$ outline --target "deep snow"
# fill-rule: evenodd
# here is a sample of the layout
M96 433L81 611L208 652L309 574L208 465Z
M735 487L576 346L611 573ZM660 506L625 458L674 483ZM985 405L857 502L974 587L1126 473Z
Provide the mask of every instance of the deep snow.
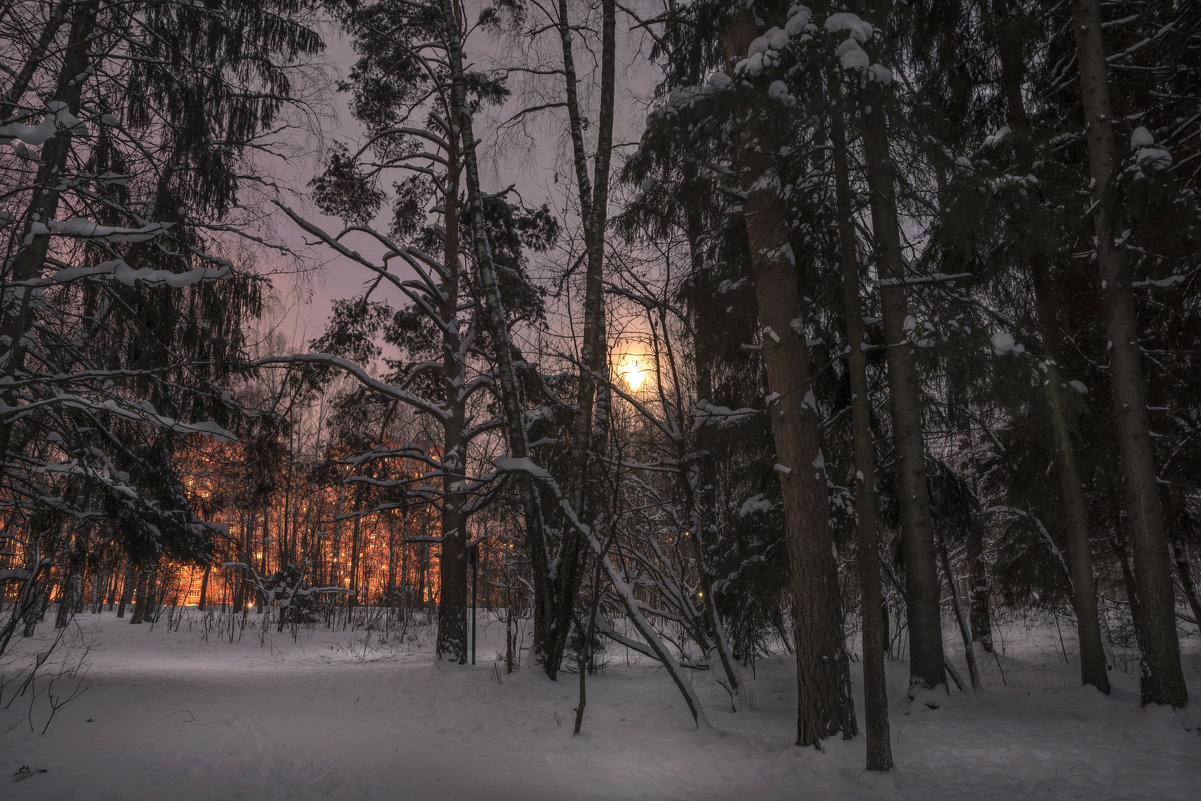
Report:
M724 691L702 672L692 675L717 731L696 733L683 703L663 671L628 659L623 648L610 647L604 672L590 680L583 734L570 736L578 685L574 674L553 683L530 667L508 676L496 665L504 626L483 622L477 666L435 664L428 630L411 630L405 642L384 642L361 631L263 631L253 613L239 642L219 641L212 626L207 643L200 614L190 609L178 629L129 625L110 614L78 617L79 637L93 643L85 693L56 712L47 735L31 732L19 702L0 721L17 727L0 736L0 800L101 799L302 801L306 799L522 799L669 799L681 801L803 799L1191 799L1201 798L1201 715L1196 700L1187 710L1139 709L1136 673L1114 670L1111 697L1078 686L1076 665L1064 663L1055 626L1014 618L1000 626L1006 653L997 660L982 660L985 691L953 694L937 711L903 701L907 672L904 662L888 663L895 768L888 776L863 771L863 739L830 742L825 752L793 747L795 691L791 659L786 654L759 662L753 684L753 708L731 715ZM1185 667L1193 699L1201 696L1201 649L1195 637L1185 642ZM53 632L48 625L22 648L41 648ZM33 723L40 732L48 709L43 699L34 707ZM12 778L24 766L35 772L19 782Z

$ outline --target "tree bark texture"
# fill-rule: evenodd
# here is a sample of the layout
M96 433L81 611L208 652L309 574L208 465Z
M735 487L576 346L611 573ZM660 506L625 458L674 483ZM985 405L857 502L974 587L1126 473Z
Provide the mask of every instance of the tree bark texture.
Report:
M467 206L465 210L470 227L471 243L475 271L484 297L486 324L491 336L495 355L508 451L515 459L529 458L528 442L523 422L521 398L509 335L490 245L484 222L484 212L472 117L466 94L462 40L454 5L450 0L439 0L439 9L443 18L446 54L450 71L450 123L460 142ZM535 638L547 631L550 600L553 596L550 553L539 493L532 476L521 472L516 477L525 523L526 543L531 562L531 574L534 587Z
M589 177L573 49L573 38L566 0L559 0L558 23L563 60L566 104L585 243L585 292L578 389L571 431L571 462L576 471L569 498L579 522L590 527L595 519L592 495L595 469L591 456L594 444L600 441L608 427L607 386L608 381L604 293L604 251L612 141L615 87L615 27L616 9L614 0L602 0L601 85L593 179ZM573 525L565 528L558 560L553 622L542 655L544 671L554 679L562 660L574 616L575 599L583 572L582 536Z
M466 443L464 436L466 417L466 378L458 309L460 301L459 213L460 163L458 142L452 137L448 137L446 188L443 198L444 224L444 278L440 287L442 299L438 313L444 324L442 336L443 362L442 366L443 402L449 414L443 425L442 462L441 557L439 566L440 582L436 652L439 658L446 656L464 665L467 659L467 561L466 557L467 517L464 511L466 471Z
M814 746L832 735L855 736L856 727L842 627L842 617L824 464L819 441L818 414L811 384L808 348L804 334L795 257L788 240L788 226L773 157L777 150L777 136L765 111L752 107L745 111L738 147L738 163L744 195L743 216L748 236L771 402L768 409L782 493L791 578L798 687L797 745ZM721 36L728 62L744 55L757 33L752 9L731 7Z
M1153 449L1151 443L1137 327L1127 252L1114 238L1121 230L1113 186L1118 160L1116 139L1113 128L1100 4L1097 0L1072 0L1071 10L1076 42L1092 192L1096 255L1101 281L1106 330L1110 343L1110 377L1123 483L1124 506L1128 519L1134 563L1134 577L1138 599L1135 622L1142 635L1141 703L1184 707L1188 696L1183 674L1175 622L1174 600Z
M839 245L848 350L847 363L850 384L856 477L856 506L859 578L861 594L862 652L865 705L866 769L876 771L889 771L894 764L891 749L884 656L887 646L881 584L878 519L874 477L875 463L871 425L871 405L867 379L864 324L861 309L860 283L846 137L842 108L836 105L830 115L839 237Z
M1046 254L1038 253L1031 258L1030 267L1038 320L1046 356L1044 392L1045 407L1053 438L1055 460L1061 494L1065 528L1067 533L1069 568L1073 587L1071 599L1078 626L1081 680L1107 694L1110 688L1100 629L1087 509L1076 447L1072 439L1068 418L1064 379L1059 369L1062 358L1061 336L1057 320L1055 294L1050 273L1051 263ZM1009 123L1017 130L1026 128L1028 119L1022 102L1021 85L1024 68L1017 40L1001 33L998 44ZM1009 0L993 0L993 13L1002 27L1009 18Z
M900 496L902 539L910 645L910 696L922 689L946 688L940 612L940 586L937 572L934 532L925 465L920 388L913 344L908 340L905 324L908 312L895 192L895 169L889 151L885 116L876 102L865 108L861 123L869 201L881 287L883 326L886 340L893 442L896 453L897 486Z

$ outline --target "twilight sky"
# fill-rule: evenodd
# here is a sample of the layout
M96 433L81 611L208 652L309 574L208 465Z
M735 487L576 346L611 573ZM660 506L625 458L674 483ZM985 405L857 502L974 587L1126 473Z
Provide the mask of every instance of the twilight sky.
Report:
M570 171L565 112L559 108L523 118L520 124L500 125L523 107L544 104L546 92L561 93L561 83L536 85L517 73L509 80L513 96L505 106L476 115L476 134L481 140L481 165L486 192L513 185L527 206L548 203L568 228L573 225L576 186ZM337 257L322 245L304 248L305 236L281 214L274 224L278 236L302 252L318 268L298 276L285 271L273 278L283 309L274 315L269 330L297 350L307 349L307 341L321 334L335 299L359 294L371 277L366 269ZM350 42L331 26L327 35L326 65L321 93L330 113L319 120L321 132L299 148L308 155L280 162L276 178L295 193L294 208L333 233L341 229L340 221L322 216L307 197L307 183L322 166L321 152L336 142L344 142L352 152L363 142L363 130L350 115L348 94L335 91L337 81L345 79L355 58ZM650 96L659 74L639 53L639 34L630 31L625 41L620 41L622 30L629 31L628 19L619 28L618 83L616 105L614 176L621 168L621 153L636 143L649 108ZM545 37L535 49L525 40L499 41L494 35L477 31L468 40L468 52L479 68L505 63L523 67L560 60L557 38ZM349 246L367 255L373 252L367 237L360 234L345 240ZM577 52L576 59L581 70L592 68L592 58ZM396 297L380 290L373 298L400 302ZM566 259L564 254L548 254L552 262Z

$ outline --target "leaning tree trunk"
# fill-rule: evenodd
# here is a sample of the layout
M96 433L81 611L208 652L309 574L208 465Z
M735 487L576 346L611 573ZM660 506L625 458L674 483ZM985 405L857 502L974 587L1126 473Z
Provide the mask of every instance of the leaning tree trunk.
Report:
M1194 618L1194 622L1201 630L1201 596L1189 561L1185 543L1182 535L1178 534L1173 539L1173 551L1178 577L1184 590Z
M1194 624L1201 629L1201 594L1194 576L1184 535L1186 525L1182 518L1181 504L1175 495L1164 493L1165 515L1174 534L1171 539L1172 557L1178 581L1192 613Z
M1073 0L1071 7L1079 67L1093 205L1093 220L1107 334L1110 345L1110 376L1124 490L1124 505L1128 516L1138 600L1135 623L1142 634L1141 702L1184 707L1188 696L1183 674L1175 622L1174 598L1153 449L1151 444L1129 264L1125 247L1114 240L1121 228L1113 185L1117 159L1099 0Z
M939 556L949 588L953 611L960 631L965 653L965 659L968 666L970 683L973 690L980 690L982 686L971 635L968 618L964 610L959 590L959 582L953 570L949 553L945 540L941 538L937 544Z
M810 379L809 354L804 328L792 321L803 320L796 260L788 240L786 209L774 163L778 147L771 119L751 108L743 116L737 159L744 199L743 215L748 237L771 401L768 409L783 500L791 579L798 690L797 744L811 746L832 735L855 736L856 726L842 626L842 616L823 458L820 448L818 413ZM723 24L722 43L729 63L744 55L757 33L752 9L733 6Z

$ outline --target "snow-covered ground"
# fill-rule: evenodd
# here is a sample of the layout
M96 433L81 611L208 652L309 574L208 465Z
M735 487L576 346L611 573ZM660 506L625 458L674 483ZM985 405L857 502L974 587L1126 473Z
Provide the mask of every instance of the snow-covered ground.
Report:
M758 663L753 686L753 708L731 715L724 692L703 672L693 675L716 730L697 734L675 689L661 670L628 660L623 649L609 649L605 671L588 682L587 714L581 736L570 736L578 685L574 674L552 683L534 668L507 675L496 665L504 627L493 621L483 633L476 667L438 664L431 657L429 632L411 631L405 642L381 642L360 632L302 631L299 637L250 627L232 644L190 611L178 628L127 625L110 614L79 617L82 638L93 643L85 693L59 709L42 735L48 707L44 695L32 711L33 733L20 701L0 722L17 726L0 737L0 797L3 801L137 799L156 801L240 799L295 801L326 799L648 800L787 799L1190 799L1201 798L1201 708L1195 699L1187 710L1139 709L1136 673L1114 670L1115 691L1108 697L1078 686L1076 665L1064 663L1055 626L1013 619L1001 627L1006 653L983 664L985 691L953 693L948 703L935 711L905 703L906 664L889 663L893 747L897 768L886 776L863 771L863 739L831 742L825 752L794 747L795 683L787 654ZM1185 669L1193 699L1201 698L1201 648L1195 637L1186 641Z

